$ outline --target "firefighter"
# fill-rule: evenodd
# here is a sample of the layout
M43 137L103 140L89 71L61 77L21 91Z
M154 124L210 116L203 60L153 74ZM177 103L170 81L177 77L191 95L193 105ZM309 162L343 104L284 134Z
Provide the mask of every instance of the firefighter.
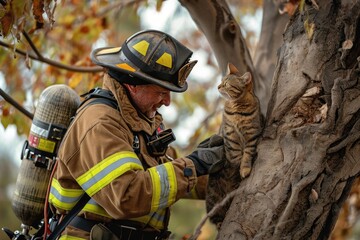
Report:
M95 49L91 54L92 62L105 68L102 88L115 98L116 108L105 104L88 104L80 107L74 120L69 128L60 148L58 165L52 181L49 202L56 210L57 214L66 214L76 203L85 191L91 198L80 213L71 222L63 232L59 239L166 239L170 236L167 229L170 213L168 208L181 198L192 196L204 198L206 176L213 165L223 159L223 139L216 135L200 144L189 156L177 158L175 152L166 146L175 139L171 130L165 128L162 122L162 117L157 110L163 105L170 105L170 92L184 92L188 87L186 79L197 61L190 61L191 51L168 34L153 30L145 30L137 33L127 39L121 47L110 47Z

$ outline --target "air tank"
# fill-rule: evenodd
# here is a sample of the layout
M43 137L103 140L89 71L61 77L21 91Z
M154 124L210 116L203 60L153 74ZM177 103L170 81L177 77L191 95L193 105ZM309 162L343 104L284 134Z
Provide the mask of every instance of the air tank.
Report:
M61 142L73 116L74 116L80 103L80 98L76 92L66 85L58 84L46 88L41 94L38 100L29 135L24 144L23 150L21 154L21 163L12 199L12 207L15 214L23 224L30 226L37 226L44 216L44 210L46 195L52 169L57 158L57 152Z

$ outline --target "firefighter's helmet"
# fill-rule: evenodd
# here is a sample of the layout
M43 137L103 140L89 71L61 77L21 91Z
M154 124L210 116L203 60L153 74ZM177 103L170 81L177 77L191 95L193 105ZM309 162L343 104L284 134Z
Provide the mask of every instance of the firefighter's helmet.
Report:
M145 83L156 84L172 91L179 92L184 92L187 88L186 79L197 61L190 61L192 51L187 48L182 44L171 36L163 32L155 30L146 30L137 33L128 38L121 47L107 47L96 49L91 53L91 59L96 64L107 68L110 75L119 81L135 85Z

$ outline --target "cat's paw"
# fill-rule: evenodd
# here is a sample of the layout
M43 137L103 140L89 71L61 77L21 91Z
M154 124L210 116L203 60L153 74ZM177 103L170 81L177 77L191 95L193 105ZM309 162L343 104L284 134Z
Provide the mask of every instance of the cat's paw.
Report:
M251 168L249 167L242 167L240 170L240 175L242 179L243 179L249 176L251 171Z

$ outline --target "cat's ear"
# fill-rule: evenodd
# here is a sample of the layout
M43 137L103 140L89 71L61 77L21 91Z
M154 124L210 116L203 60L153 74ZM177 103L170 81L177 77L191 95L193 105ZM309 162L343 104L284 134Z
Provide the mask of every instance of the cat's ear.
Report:
M239 73L239 70L235 67L236 66L231 63L228 63L228 70L229 74L234 74Z
M244 80L245 85L252 85L252 76L250 72L246 72L241 78L245 79Z

